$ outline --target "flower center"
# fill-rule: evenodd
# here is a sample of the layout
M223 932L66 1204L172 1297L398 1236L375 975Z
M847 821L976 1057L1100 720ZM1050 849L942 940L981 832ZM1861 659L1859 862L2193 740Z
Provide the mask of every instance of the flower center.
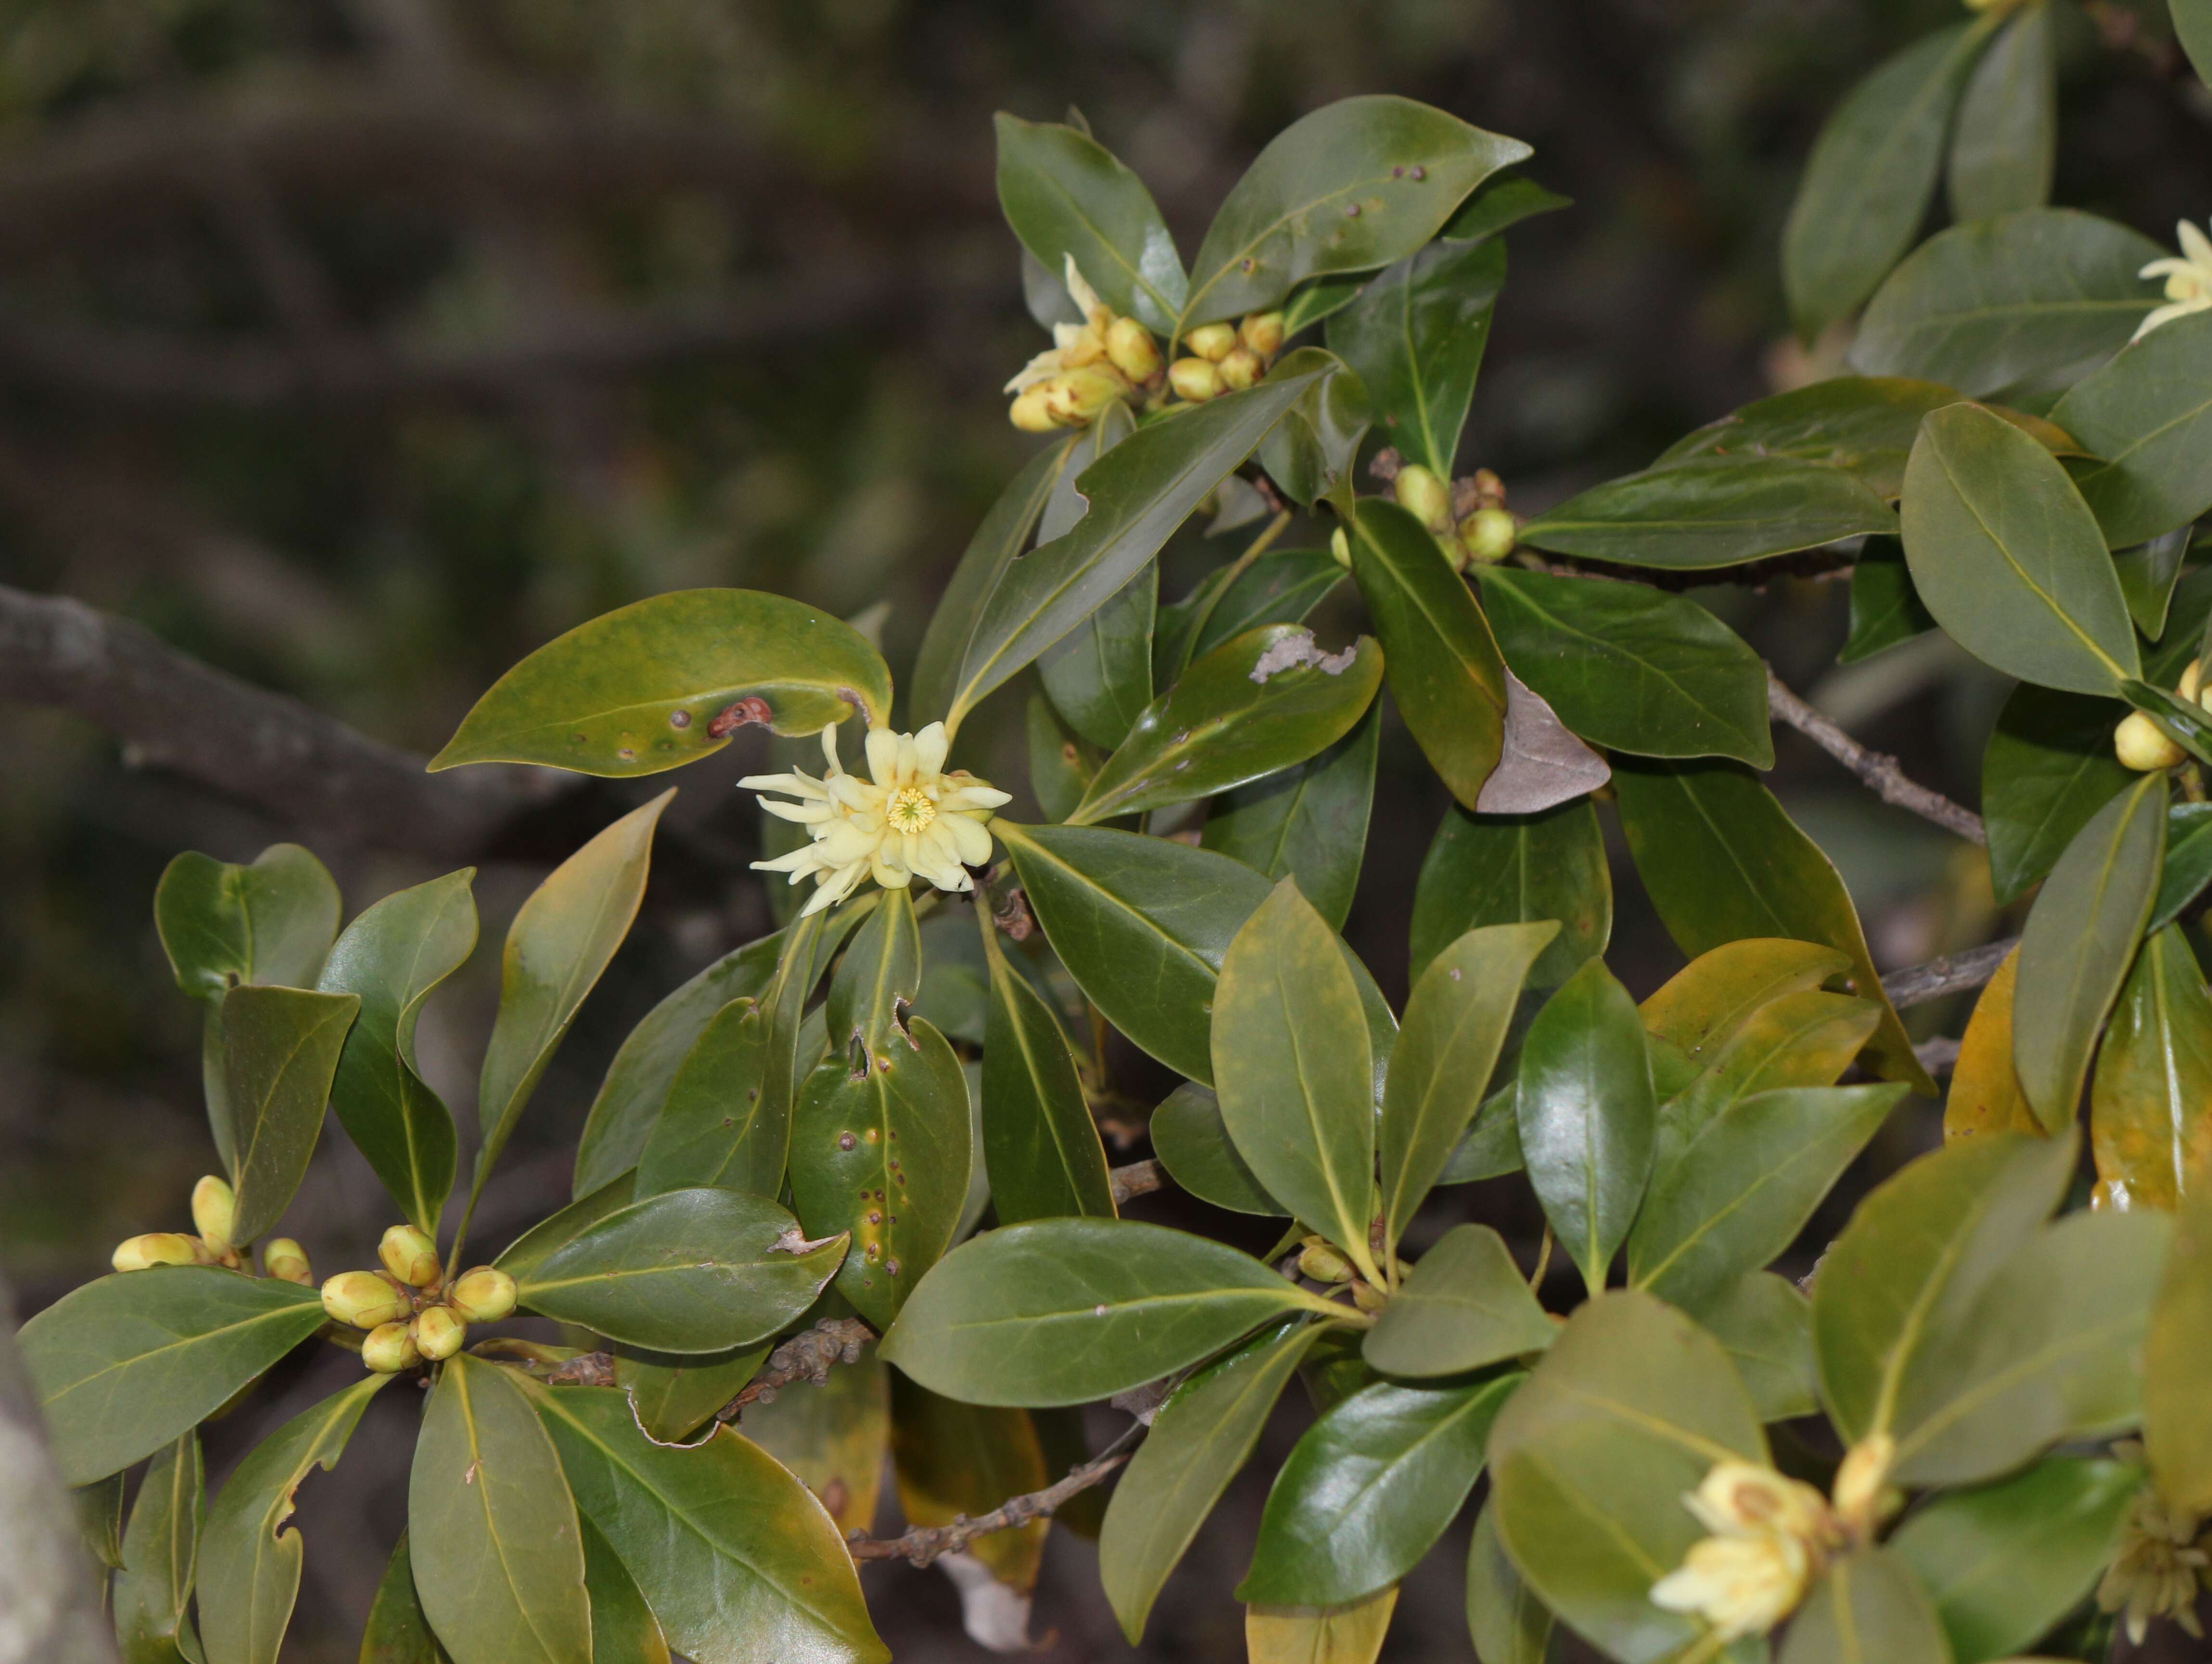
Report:
M902 833L909 834L920 832L932 824L937 816L937 807L921 788L908 786L896 790L890 797L885 809L886 819L891 828Z

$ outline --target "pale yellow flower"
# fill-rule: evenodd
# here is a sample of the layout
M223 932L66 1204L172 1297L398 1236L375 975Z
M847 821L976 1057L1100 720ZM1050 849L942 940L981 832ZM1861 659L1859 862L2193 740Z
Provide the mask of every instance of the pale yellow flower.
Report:
M1723 1461L1713 1467L1696 1492L1684 1496L1684 1505L1714 1534L1739 1537L1762 1532L1779 1532L1810 1540L1826 1536L1831 1516L1826 1501L1818 1490L1764 1466L1741 1461Z
M1802 1539L1785 1533L1761 1532L1743 1535L1717 1535L1698 1540L1687 1551L1683 1566L1656 1582L1649 1598L1662 1608L1705 1618L1718 1637L1729 1640L1769 1630L1796 1608L1805 1594L1812 1577L1812 1558Z
M2144 278L2164 277L2167 304L2153 310L2141 321L2131 339L2139 339L2149 332L2179 317L2212 308L2212 241L2193 224L2184 221L2176 227L2182 255L2154 260L2142 267L2139 276Z
M2170 1506L2148 1479L2137 1494L2120 1533L2118 1551L2096 1591L2097 1604L2106 1612L2122 1615L2131 1643L2142 1645L2152 1618L2169 1618L2194 1637L2203 1634L2195 1611L2199 1588L2212 1581L2212 1558L2200 1545L2201 1523L2195 1513ZM2142 1447L2133 1440L2114 1445L2114 1454L2136 1466L2142 1465Z
M786 856L752 863L754 869L787 873L793 884L814 875L818 887L801 917L835 905L869 875L885 887L904 888L918 875L942 891L965 892L975 887L966 867L987 864L993 845L987 822L1011 796L963 771L943 771L950 741L941 722L909 735L873 728L864 740L870 778L844 771L839 759L835 726L822 731L827 769L819 781L802 772L744 777L740 787L761 792L764 809L807 828L811 842ZM797 802L770 798L768 792L785 794Z

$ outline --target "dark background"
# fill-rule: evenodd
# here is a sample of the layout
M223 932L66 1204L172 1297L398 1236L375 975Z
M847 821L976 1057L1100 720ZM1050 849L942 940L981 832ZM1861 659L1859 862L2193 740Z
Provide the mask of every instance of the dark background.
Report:
M1774 250L1803 154L1844 88L1958 8L1875 0L13 0L0 9L0 582L76 596L398 747L434 750L478 692L524 652L597 612L663 589L711 583L771 588L849 616L885 599L884 649L902 670L969 531L1033 442L1007 426L998 385L1038 346L994 194L990 113L1054 119L1071 102L1151 185L1186 251L1259 145L1297 115L1346 94L1401 92L1534 144L1528 173L1577 205L1520 229L1461 466L1498 469L1523 513L1645 460L1686 429L1835 361L1843 344L1784 341ZM130 764L110 734L58 712L0 703L0 1251L27 1311L99 1271L122 1235L183 1224L190 1181L213 1164L198 1100L198 1011L173 989L150 923L153 884L182 848L243 861L280 837L311 843L359 907L447 868L400 808L313 825ZM567 1043L487 1200L481 1234L494 1244L565 1196L568 1147L612 1047L653 1001L714 955L768 929L744 745L682 776L641 924ZM2165 45L2160 9L2066 7L2057 199L2157 235L2212 207L2212 102ZM1981 746L2006 685L1935 638L1837 674L1845 587L1785 580L1765 593L1707 595L1797 687L1929 783L1972 803ZM1912 962L2000 932L1979 855L1869 796L1786 732L1775 785L1844 871L1885 966ZM466 1122L507 917L552 862L659 782L579 792L486 826L475 861L486 946L423 1021L425 1069ZM401 1514L406 1405L386 1394L337 1473L305 1487L307 1576L289 1657L345 1659ZM1444 800L1401 730L1390 730L1352 942L1399 1000L1413 881ZM1239 1656L1242 1613L1231 1599L1273 1462L1264 1451L1163 1600L1146 1657ZM289 1217L322 1272L366 1261L391 1210L336 1133ZM975 1656L942 1577L893 1566L868 1573L878 1620L902 1660ZM1097 1586L1091 1548L1055 1533L1037 1615L1066 1660L1127 1656ZM1408 1581L1387 1658L1467 1657L1456 1556L1463 1531ZM281 1372L274 1391L210 1433L210 1474L352 1368L333 1354ZM1640 996L1680 965L1621 861L1615 966ZM1019 789L1018 703L1005 697L963 738L963 761ZM1430 1223L1479 1214L1526 1241L1540 1228L1523 1190L1509 1182L1450 1193ZM1899 1118L1852 1188L1936 1135L1925 1108ZM1224 550L1187 539L1169 552L1169 595ZM1225 1230L1158 1196L1133 1211ZM1270 1434L1279 1458L1304 1411Z

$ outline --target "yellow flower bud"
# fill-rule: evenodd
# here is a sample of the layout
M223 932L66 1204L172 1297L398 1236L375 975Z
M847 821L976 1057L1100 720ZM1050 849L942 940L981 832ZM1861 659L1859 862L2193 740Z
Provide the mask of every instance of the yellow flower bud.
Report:
M303 1286L312 1286L313 1282L309 1259L301 1246L292 1238L276 1238L264 1245L262 1256L264 1271L270 1277Z
M1216 322L1193 328L1183 338L1189 350L1201 358L1218 364L1237 344L1238 335L1236 326L1225 322Z
M2178 698L2189 702L2202 702L2205 691L2203 686L2203 667L2202 660L2192 658L2182 674L2176 692Z
M1151 333L1133 318L1115 318L1106 333L1106 352L1113 365L1133 382L1143 383L1156 375L1163 366L1160 352Z
M1073 333L1066 345L1059 348L1061 369L1081 369L1098 364L1109 358L1108 335L1095 324L1087 324Z
M1280 350L1285 337L1285 320L1283 312L1278 310L1247 315L1238 331L1242 343L1264 362L1271 361Z
M1299 1271L1304 1276L1318 1282L1340 1284L1351 1281L1354 1274L1352 1266L1345 1256L1324 1240L1316 1236L1308 1236L1298 1260Z
M2124 766L2142 771L2151 771L2174 767L2185 759L2186 753L2166 734L2147 714L2137 712L2130 714L2119 724L2114 736L2114 750L2118 759Z
M1838 1468L1832 1490L1834 1509L1849 1527L1869 1538L1877 1526L1902 1502L1901 1496L1885 1483L1895 1456L1895 1439L1881 1432L1850 1447Z
M412 1314L412 1301L397 1280L378 1272L356 1270L337 1275L323 1283L321 1293L325 1311L335 1320L363 1329L372 1329L402 1320Z
M1361 1311L1371 1314L1378 1312L1388 1304L1388 1296L1382 1290L1364 1283L1354 1284L1352 1290L1353 1303Z
M1102 366L1064 371L1042 384L1047 410L1057 425L1075 426L1086 424L1109 405L1125 396L1131 389L1118 374Z
M1220 380L1224 386L1232 390L1241 391L1249 388L1259 381L1265 370L1259 357L1249 349L1240 345L1224 357L1216 368Z
M1485 565L1502 560L1514 550L1517 539L1517 525L1515 516L1506 509L1493 505L1482 507L1459 524L1459 537L1470 558Z
M439 1282L443 1272L434 1239L412 1224L397 1224L388 1228L379 1243L379 1257L386 1269L399 1281L417 1288L431 1288Z
M395 1373L421 1362L422 1356L408 1322L395 1320L379 1325L364 1339L361 1353L363 1364L371 1370L384 1374Z
M1328 546L1331 555L1339 565L1347 570L1351 569L1351 558L1348 538L1346 529L1340 527L1332 533Z
M211 1253L220 1257L232 1247L231 1235L235 1216L235 1198L232 1186L220 1176L205 1175L198 1181L191 1194L191 1205L195 1228Z
M1170 384L1179 396L1192 403L1205 402L1217 396L1223 389L1218 372L1213 363L1201 357L1186 357L1176 361L1169 367L1168 375Z
M445 1306L433 1306L416 1315L410 1328L414 1344L422 1358L435 1362L449 1357L459 1350L465 1338L468 1325L460 1316Z
M1024 390L1015 399L1010 408L1009 419L1018 429L1030 432L1051 432L1060 426L1051 414L1043 383L1036 383Z
M1397 502L1435 533L1448 532L1451 527L1449 488L1431 472L1416 463L1401 466L1392 484Z
M494 1322L508 1316L515 1307L517 1294L515 1281L508 1273L489 1265L478 1265L455 1280L447 1295L450 1306L465 1319L477 1322Z
M125 1240L117 1246L112 1257L112 1268L118 1272L136 1271L158 1265L179 1265L207 1263L208 1256L201 1243L183 1233L163 1232L141 1234Z

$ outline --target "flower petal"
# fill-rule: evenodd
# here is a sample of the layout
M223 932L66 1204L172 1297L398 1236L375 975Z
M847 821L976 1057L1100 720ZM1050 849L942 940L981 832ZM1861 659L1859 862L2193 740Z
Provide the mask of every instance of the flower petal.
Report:
M900 735L887 728L871 728L866 736L865 749L870 775L877 785L888 788L895 787L897 783L896 775Z

